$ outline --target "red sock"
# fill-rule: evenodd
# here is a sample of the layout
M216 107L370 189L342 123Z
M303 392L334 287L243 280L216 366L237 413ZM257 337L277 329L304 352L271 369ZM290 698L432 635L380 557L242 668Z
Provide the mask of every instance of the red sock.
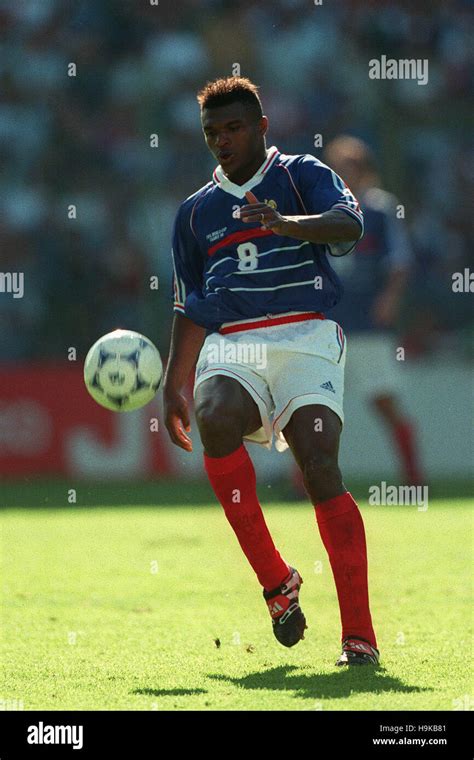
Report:
M398 452L403 464L405 476L410 484L421 484L422 480L417 460L417 454L415 440L414 431L411 425L408 421L401 421L394 426L393 433Z
M289 574L289 568L278 552L266 525L256 491L256 479L254 467L245 447L241 445L238 449L227 456L216 458L204 455L204 464L210 482L218 499L223 506L226 516L234 531L242 549L255 572L261 585L267 590L277 588Z
M357 505L350 493L346 493L315 505L316 516L321 537L328 554L333 573L338 596L342 627L342 639L358 636L369 641L375 648L377 645L370 614L368 594L367 559L365 533L362 518Z

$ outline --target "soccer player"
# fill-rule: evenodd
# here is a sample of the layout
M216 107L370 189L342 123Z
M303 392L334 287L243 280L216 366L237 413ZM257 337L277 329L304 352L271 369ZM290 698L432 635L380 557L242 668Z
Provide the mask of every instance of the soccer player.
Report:
M357 200L339 175L311 155L285 155L275 147L266 148L265 135L268 127L256 86L247 78L231 77L209 82L198 94L204 138L218 164L211 181L184 201L178 211L173 232L174 310L170 354L164 381L165 422L172 441L187 452L192 450L189 409L182 390L196 361L194 396L196 419L204 449L204 466L214 491L259 582L272 619L274 635L280 643L290 648L305 636L306 621L298 600L302 577L279 553L268 530L257 496L255 470L243 441L252 441L271 448L273 436L280 451L290 446L315 509L317 523L334 575L342 623L342 651L336 665L376 665L380 659L369 607L366 541L363 521L356 502L345 488L338 465L338 449L343 420L343 385L346 348L342 328L323 314L339 300L342 287L327 258L349 253L363 233L363 218Z
M397 201L393 195L381 189L373 155L365 142L350 136L339 136L327 145L324 155L325 160L344 177L357 196L364 214L365 226L364 237L353 256L336 263L336 270L344 283L344 297L330 313L330 318L336 320L348 335L350 347L346 369L351 381L357 383L371 407L379 414L392 438L401 466L402 475L408 484L419 485L423 480L420 467L414 426L401 409L398 399L400 380L393 333L412 262L412 253L403 218L397 218ZM367 367L377 368L368 373Z
M408 278L413 256L403 218L397 218L397 201L393 195L381 189L373 154L364 141L351 136L341 135L329 143L324 152L324 158L331 167L346 180L359 200L364 216L364 236L353 255L335 262L335 268L344 285L344 296L329 313L330 318L338 322L348 336L350 347L345 369L350 382L357 385L370 407L380 415L392 439L400 464L400 470L406 483L417 486L423 482L414 424L402 410L398 397L400 385L399 368L393 336L395 324ZM306 498L300 469L294 471L294 496ZM377 369L368 372L368 367Z

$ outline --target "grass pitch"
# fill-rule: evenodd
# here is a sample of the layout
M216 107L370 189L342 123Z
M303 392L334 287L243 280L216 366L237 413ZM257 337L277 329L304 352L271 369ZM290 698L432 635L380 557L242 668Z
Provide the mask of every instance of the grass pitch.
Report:
M304 576L301 600L309 626L304 640L291 650L281 647L272 636L270 619L255 577L246 562L219 505L123 507L8 508L2 511L3 601L3 675L0 696L9 706L17 703L26 710L446 710L473 708L469 672L469 625L471 580L469 500L458 499L433 501L425 513L412 506L370 506L360 502L368 539L372 612L382 657L382 669L340 670L333 665L339 653L339 614L331 570L317 530L313 509L309 504L272 503L264 512L280 551Z

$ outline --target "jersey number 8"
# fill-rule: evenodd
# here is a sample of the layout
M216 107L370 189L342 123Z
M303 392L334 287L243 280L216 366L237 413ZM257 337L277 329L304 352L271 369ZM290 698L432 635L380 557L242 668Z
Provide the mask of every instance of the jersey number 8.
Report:
M256 269L258 265L258 250L255 244L251 242L245 242L237 246L237 252L240 260L238 266L238 271L248 271Z

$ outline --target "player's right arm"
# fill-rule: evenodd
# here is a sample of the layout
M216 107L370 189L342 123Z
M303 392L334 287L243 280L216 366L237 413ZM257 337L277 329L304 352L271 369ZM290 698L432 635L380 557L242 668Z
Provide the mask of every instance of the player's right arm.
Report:
M170 352L164 382L164 398L165 424L171 439L173 443L187 451L192 451L192 442L185 432L190 432L190 420L188 404L182 392L198 356L205 338L206 329L194 323L181 313L175 313L172 328Z
M170 351L164 381L164 407L166 427L173 443L187 451L192 451L192 441L185 433L190 431L190 420L188 404L183 392L184 387L195 364L206 335L206 329L196 324L187 317L185 311L186 297L194 290L202 287L202 256L191 224L190 205L186 201L179 209L174 225L172 254L173 262L173 278L174 318L172 327Z

